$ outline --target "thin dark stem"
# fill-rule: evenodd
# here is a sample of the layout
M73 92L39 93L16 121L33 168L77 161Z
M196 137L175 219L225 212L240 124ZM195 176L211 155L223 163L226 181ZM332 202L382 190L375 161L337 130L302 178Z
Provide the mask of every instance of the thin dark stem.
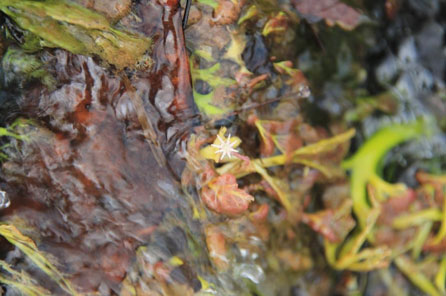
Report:
M183 17L183 19L182 23L183 29L185 29L187 24L190 10L192 0L186 0L186 5Z

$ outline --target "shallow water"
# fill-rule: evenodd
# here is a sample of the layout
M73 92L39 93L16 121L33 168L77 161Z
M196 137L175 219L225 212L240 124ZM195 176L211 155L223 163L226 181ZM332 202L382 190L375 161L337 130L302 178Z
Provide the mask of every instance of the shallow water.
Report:
M39 57L46 64L45 69L54 77L57 87L51 92L37 82L30 83L20 90L18 101L21 116L33 119L33 123L25 128L33 140L17 143L20 153L11 148L11 159L3 164L2 173L11 203L10 207L2 212L2 221L22 219L30 236L38 240L40 249L57 257L62 270L82 292L93 292L101 287L102 295L109 294L108 289L118 292L118 286L125 276L137 247L148 242L151 235L163 221L163 217L178 205L178 174L182 166L174 150L178 143L187 136L196 114L192 101L189 70L181 27L181 16L175 1L165 3L152 1L135 5L134 12L138 16L122 20L128 27L154 39L151 71L131 71L130 79L116 71L108 70L93 58L74 55L62 50L46 50ZM24 268L32 274L36 272L25 264ZM16 262L19 258L8 257L9 262ZM62 293L53 287L56 294Z
M366 287L368 275L332 270L326 261L320 235L299 219L289 218L275 191L255 174L237 179L237 185L256 197L246 215L222 215L208 209L200 199L207 180L222 165L187 153L185 147L193 128L197 140L211 143L220 126L226 126L229 134L240 137L243 142L237 151L250 158L265 157L278 152L274 145L288 152L343 132L350 125L358 128L350 151L354 151L380 127L391 122L408 122L420 115L432 114L437 117L438 130L444 128L444 59L438 62L432 56L444 56L444 23L439 16L446 6L443 1L407 1L394 21L384 16L384 1L367 1L358 5L370 18L353 32L327 25L320 17L301 16L294 7L300 0L273 2L201 1L194 3L184 41L178 0L126 2L132 10L116 25L143 34L154 41L147 59L133 69L118 70L97 58L76 55L60 49L47 49L32 54L10 43L9 58L3 57L1 73L0 109L2 126L12 124L17 117L33 120L16 126L13 131L29 136L28 142L12 138L3 150L10 158L2 163L0 190L1 221L10 222L35 241L40 250L52 256L65 276L83 293L105 295L222 295L305 295L346 294L358 290L368 293L385 288L381 280ZM333 179L311 166L292 164L268 168L270 175L282 182L299 214L336 209L349 195L348 182L339 166L348 149L345 143L325 155L313 157L320 166L333 169ZM412 175L425 160L434 162L444 155L444 137L438 132L432 140L405 146L384 170L386 180L403 180L409 185L417 186ZM0 255L16 269L27 271L55 295L63 295L63 291L20 252L1 240ZM357 109L364 96L388 104L347 118L346 112ZM277 136L275 144L266 145L253 123L259 118L264 129ZM355 221L350 216L337 230L347 235ZM280 29L268 35L263 29L271 21ZM258 10L242 22L252 4ZM6 295L15 295L13 289L7 289ZM14 60L27 60L22 64Z

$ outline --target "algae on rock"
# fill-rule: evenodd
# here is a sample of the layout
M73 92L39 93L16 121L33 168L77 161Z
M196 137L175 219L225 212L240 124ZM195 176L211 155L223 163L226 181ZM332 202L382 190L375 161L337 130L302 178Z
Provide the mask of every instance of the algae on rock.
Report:
M119 69L134 66L144 55L149 49L151 43L149 38L113 28L105 16L92 11L72 2L61 0L50 0L38 1L24 0L20 1L12 0L0 0L0 10L14 20L22 29L27 30L39 37L40 41L38 45L42 47L59 47L76 54L91 55L96 55Z

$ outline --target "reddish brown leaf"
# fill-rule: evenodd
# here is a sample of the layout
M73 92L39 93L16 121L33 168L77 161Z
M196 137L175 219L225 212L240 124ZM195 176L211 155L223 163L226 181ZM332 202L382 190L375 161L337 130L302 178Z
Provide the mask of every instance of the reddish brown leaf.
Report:
M426 242L423 246L423 251L428 252L435 253L439 253L444 254L446 251L446 240L442 240L440 243L436 243L434 242L435 238L436 237L432 236L428 238Z
M218 6L217 7L214 11L214 17L211 21L215 24L222 25L226 25L234 23L238 18L241 10L240 2L236 2L228 0L222 0L218 2Z
M334 211L330 209L317 212L317 213L308 214L304 213L302 217L302 222L307 224L315 231L321 234L327 239L332 242L341 242L353 228L355 226L355 222L350 213L351 205L350 201L346 201L341 207Z
M212 180L202 189L201 198L208 208L220 214L231 215L238 215L246 211L249 205L254 199L254 198L245 191L238 188L235 176L228 174L224 174L217 177Z
M269 206L266 204L262 204L253 212L250 215L251 220L255 222L265 222L267 218L269 210Z
M349 6L343 3L338 0L320 0L316 1L312 0L294 0L294 4L296 8L302 15L306 19L311 22L319 21L320 19L324 19L328 26L333 26L336 24L342 28L346 30L353 30L359 23L361 14L356 10Z
M311 257L306 254L302 254L297 252L295 252L289 249L285 249L277 252L277 256L287 269L290 269L294 271L304 271L310 269L313 265L313 263Z
M422 171L418 171L416 174L416 179L422 186L420 191L426 193L426 198L425 202L429 203L432 206L443 206L443 201L445 197L446 183L446 177L441 175L432 175ZM434 189L433 192L430 190Z
M209 255L215 265L221 270L227 269L229 265L229 262L226 256L227 251L225 238L221 231L215 226L211 226L205 229L206 241L207 247L209 251Z
M381 213L378 219L378 224L391 225L394 218L408 211L410 206L412 205L416 198L416 194L414 190L408 189L405 193L400 196L391 197L387 200L381 204Z
M169 275L171 271L167 265L160 261L156 263L155 263L153 267L154 271L155 278L161 282L166 282L170 280L170 275Z
M268 20L263 29L262 35L266 36L270 35L268 34L274 33L278 34L286 32L286 31L288 27L288 19L285 13L281 12L280 11L277 15Z
M297 129L301 121L297 119L292 119L284 121L268 120L261 120L257 119L253 121L261 135L262 140L261 145L261 149L262 155L267 156L271 156L274 152L276 146L282 153L283 153L291 157L291 153L302 146L302 141L297 133Z

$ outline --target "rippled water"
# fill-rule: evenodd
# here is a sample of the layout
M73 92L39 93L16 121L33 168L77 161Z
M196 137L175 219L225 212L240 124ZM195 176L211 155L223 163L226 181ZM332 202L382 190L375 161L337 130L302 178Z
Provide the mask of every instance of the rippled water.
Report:
M181 27L181 16L175 1L167 5L158 1L136 5L134 10L138 15L123 21L131 28L153 38L153 66L150 71L132 71L130 80L125 76L101 66L101 62L89 57L74 55L62 50L46 50L38 56L46 64L45 68L55 79L57 87L53 92L35 82L26 85L17 98L19 114L34 121L22 129L32 140L14 143L21 149L9 148L11 158L3 164L2 175L7 184L7 196L2 190L2 208L6 207L8 194L11 201L10 207L2 212L2 221L22 219L30 236L38 240L40 249L57 257L62 270L83 292L100 290L102 295L109 294L108 289L119 291L118 287L132 262L133 254L138 246L148 242L169 211L179 207L178 176L182 166L175 154L175 147L188 133L196 115L191 95L189 70ZM11 67L7 87L12 88L21 77ZM166 152L168 161L156 159L151 146ZM21 260L13 255L7 255L10 262ZM24 265L25 269L32 273L36 272ZM135 105L140 108L136 113ZM62 293L55 288L56 294Z
M366 24L366 30L355 33L289 19L286 34L270 37L262 33L262 26L280 10L291 11L291 1L280 1L280 6L254 2L260 12L245 24L234 25L240 18L243 5L228 1L216 9L207 3L194 3L189 24L183 36L179 4L176 0L124 1L133 9L118 25L152 38L151 67L119 71L97 58L76 55L61 49L46 49L32 54L11 44L1 70L0 110L2 127L19 118L32 119L16 126L15 131L28 136L30 140L12 139L4 150L10 158L2 163L0 195L1 221L12 223L37 243L39 249L56 258L61 271L84 294L131 295L129 285L143 296L157 289L175 295L191 295L201 289L205 295L321 295L339 285L323 258L324 254L316 235L297 225L287 225L282 208L270 200L269 224L255 223L244 216L232 219L214 214L201 221L194 216L189 199L199 199L193 181L181 188L180 179L185 163L179 155L194 126L212 127L229 126L243 139L242 149L250 156L256 155L260 141L252 126L237 124L250 114L244 110L254 110L269 120L284 120L285 124L271 124L269 128L285 137L299 125L299 137L293 145L300 146L316 142L345 125L344 114L365 93L374 95L389 91L401 107L388 113L379 110L355 124L359 135L354 146L389 122L407 122L421 115L431 114L439 122L445 111L444 96L445 59L435 60L432 56L444 56L444 21L438 21L443 5L438 1L408 1L394 24ZM278 172L277 176L290 182L294 198L303 204L308 195L320 196L321 174L295 167ZM26 270L56 295L64 293L40 271L20 252L3 242L1 257L16 268ZM438 132L431 140L405 147L404 153L421 160L444 156L445 137ZM217 238L225 237L233 257L221 259L232 268L219 272L208 251L206 232L217 229ZM304 75L285 76L277 67L281 61L292 61L311 81L311 93ZM48 75L35 74L33 79L25 80L26 67L15 61L21 59L43 68ZM410 32L398 32L409 26L404 13L416 15L422 26ZM365 1L371 17L382 20L382 6L378 12L373 1ZM346 183L342 181L333 187L339 196L348 195ZM203 113L226 115L201 122L198 109ZM407 165L411 160L402 156L395 161ZM262 202L268 198L260 193L256 198ZM186 182L197 176L185 175ZM172 281L177 290L164 283ZM388 30L383 38L379 30ZM5 295L15 295L11 289Z

